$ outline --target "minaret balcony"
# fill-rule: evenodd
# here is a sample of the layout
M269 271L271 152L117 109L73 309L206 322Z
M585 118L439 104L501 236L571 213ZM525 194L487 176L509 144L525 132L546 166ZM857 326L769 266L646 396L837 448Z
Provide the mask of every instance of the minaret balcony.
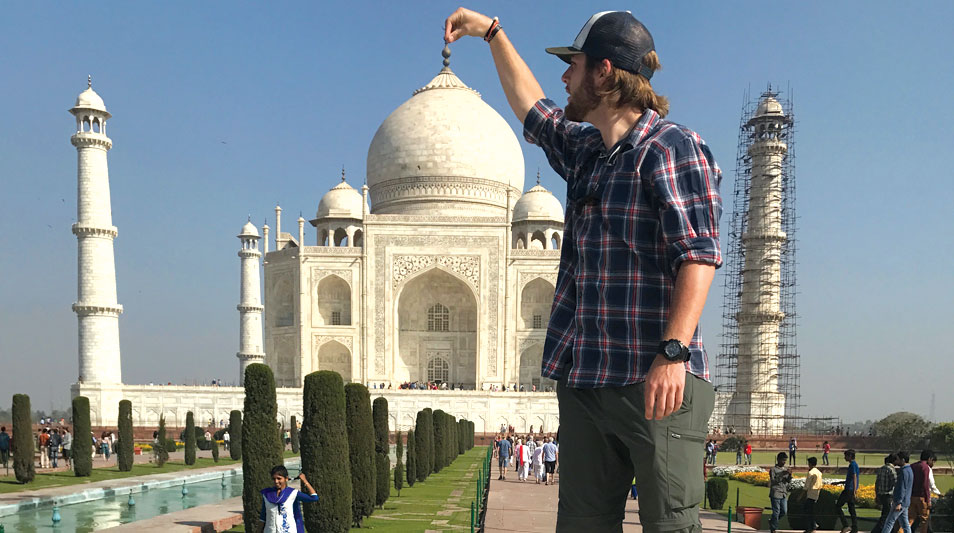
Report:
M740 325L747 324L768 324L779 323L783 321L785 317L785 314L781 312L753 312L751 313L741 312L737 314L737 320Z
M99 304L89 304L81 302L77 302L72 305L72 310L81 317L86 316L112 316L117 317L123 313L123 306L118 304L109 305Z
M71 136L71 143L76 147L85 147L96 146L101 147L107 150L111 149L112 145L112 140L100 133L86 132L78 132Z
M262 305L241 304L237 305L237 310L241 312L263 312L264 308Z
M107 237L116 238L118 235L118 229L114 225L107 228L103 227L85 225L78 223L74 223L72 226L72 233L78 237L86 236L97 237Z

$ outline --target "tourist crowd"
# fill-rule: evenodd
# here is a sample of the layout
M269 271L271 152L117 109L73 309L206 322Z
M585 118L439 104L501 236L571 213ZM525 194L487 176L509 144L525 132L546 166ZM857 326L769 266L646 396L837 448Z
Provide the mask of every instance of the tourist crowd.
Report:
M531 427L530 433L523 437L514 434L512 425L495 437L493 449L493 456L497 461L499 472L498 480L506 480L506 475L509 468L513 467L519 481L524 483L531 475L537 484L543 482L547 485L554 484L559 451L558 445L552 435L543 436L542 427L540 433L534 434Z

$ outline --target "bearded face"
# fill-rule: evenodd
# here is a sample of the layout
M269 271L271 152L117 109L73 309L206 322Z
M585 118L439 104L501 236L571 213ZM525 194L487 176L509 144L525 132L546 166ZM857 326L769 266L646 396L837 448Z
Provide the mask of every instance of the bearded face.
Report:
M584 70L581 82L576 88L572 88L569 96L567 105L565 109L565 117L569 120L577 122L582 122L587 114L597 108L601 102L600 98L596 93L596 82L592 73Z

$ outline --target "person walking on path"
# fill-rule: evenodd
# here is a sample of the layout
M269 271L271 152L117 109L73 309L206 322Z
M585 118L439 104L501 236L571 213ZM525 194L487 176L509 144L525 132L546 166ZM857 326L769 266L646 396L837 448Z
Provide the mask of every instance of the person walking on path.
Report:
M545 474L543 458L543 444L539 442L536 442L532 458L532 462L535 480L538 485L544 478Z
M711 460L710 464L714 466L717 464L717 454L720 448L718 441L713 440L712 446L712 450L710 460Z
M751 444L747 441L745 441L744 450L745 448L745 465L752 465L752 448Z
M287 469L283 466L276 466L271 469L271 474L274 486L261 490L263 500L259 518L264 524L263 533L287 533L293 530L299 533L305 533L301 502L316 502L320 499L315 490L310 484L304 474L299 474L298 478L307 490L307 494L288 486L289 477Z
M713 440L708 440L705 445L705 451L704 464L711 464L711 459L713 448Z
M670 531L701 527L697 510L705 487L696 466L715 397L698 323L716 268L722 264L719 237L721 171L700 135L668 120L669 101L655 92L649 80L661 66L650 31L628 11L597 12L588 20L571 46L547 49L569 65L561 78L570 93L565 111L548 98L496 19L460 7L445 22L445 42L451 43L466 36L483 37L489 45L506 98L524 129L524 138L543 149L553 169L567 181L567 213L562 256L544 348L541 375L557 381L563 454L556 531L620 529L625 512L625 500L620 498L635 473L640 495L640 520L646 530Z
M743 463L743 447L740 442L740 444L735 445L737 446L736 451L736 465L742 465Z
M554 478L556 469L556 465L559 455L559 451L558 447L554 442L553 437L549 437L543 447L543 458L545 467L546 485L552 485L554 482Z
M50 465L48 451L48 444L50 437L48 429L43 429L39 434L37 440L37 446L40 457L40 468L49 468Z
M829 465L829 455L831 448L830 443L826 440L823 444L823 450L822 461L825 466Z
M814 509L823 486L823 477L821 471L817 469L817 457L810 457L807 461L810 469L806 477L805 486L806 493L805 508L805 513L809 520L809 528L805 530L805 533L812 533L819 527L815 519Z
M63 457L65 461L68 468L72 470L72 436L70 432L69 428L63 428L62 433L62 437Z
M880 507L881 513L878 521L872 529L873 533L880 531L892 509L892 497L897 480L897 472L895 464L898 459L897 454L892 453L885 457L883 466L878 469L875 484L875 491L876 501Z
M224 449L229 452L230 442L230 434L228 430L225 430L223 434L223 441Z
M771 533L775 533L778 528L778 524L780 519L786 516L787 512L787 500L789 489L789 484L792 480L792 476L789 470L785 468L787 457L785 452L780 452L777 456L775 465L769 470L769 495L771 503L772 513L769 525Z
M531 457L530 447L523 443L521 438L517 447L517 452L516 456L518 464L518 478L521 482L525 482L528 476Z
M907 464L909 460L909 454L904 451L899 451L895 465L900 468L892 497L893 508L885 520L880 533L889 533L894 530L895 522L899 522L904 533L911 533L911 529L908 514L914 480L914 475L911 466Z
M63 442L58 429L51 430L50 439L48 440L47 449L52 468L58 468L58 456L60 447Z
M10 435L6 431L6 427L0 427L0 463L5 470L6 468L7 470L10 456Z
M795 437L791 437L788 447L789 451L789 463L794 467L796 464L796 452L798 447L797 442Z
M930 449L926 449L921 452L919 461L910 466L913 474L913 481L910 504L910 518L918 523L918 533L927 533L930 514L932 493L930 479L934 453Z
M506 473L511 453L512 446L509 440L505 438L501 438L497 445L498 449L498 461L499 475L498 480L506 480Z
M842 533L859 533L855 503L856 497L856 492L859 486L859 482L860 468L855 460L856 454L855 449L849 449L844 452L844 459L848 464L846 478L843 489L837 500L836 505L839 512L839 516L842 526ZM850 530L842 508L847 504L851 520Z

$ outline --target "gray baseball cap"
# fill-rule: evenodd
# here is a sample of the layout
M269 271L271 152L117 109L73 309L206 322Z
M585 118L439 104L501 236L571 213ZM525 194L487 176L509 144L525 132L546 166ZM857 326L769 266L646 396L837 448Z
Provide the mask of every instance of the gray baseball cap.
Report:
M642 63L643 56L654 50L654 42L649 30L628 11L606 11L592 15L583 27L572 44L566 47L556 47L546 48L546 52L557 56L569 64L572 56L582 53L597 59L608 59L614 66L643 76L650 80L654 71Z

